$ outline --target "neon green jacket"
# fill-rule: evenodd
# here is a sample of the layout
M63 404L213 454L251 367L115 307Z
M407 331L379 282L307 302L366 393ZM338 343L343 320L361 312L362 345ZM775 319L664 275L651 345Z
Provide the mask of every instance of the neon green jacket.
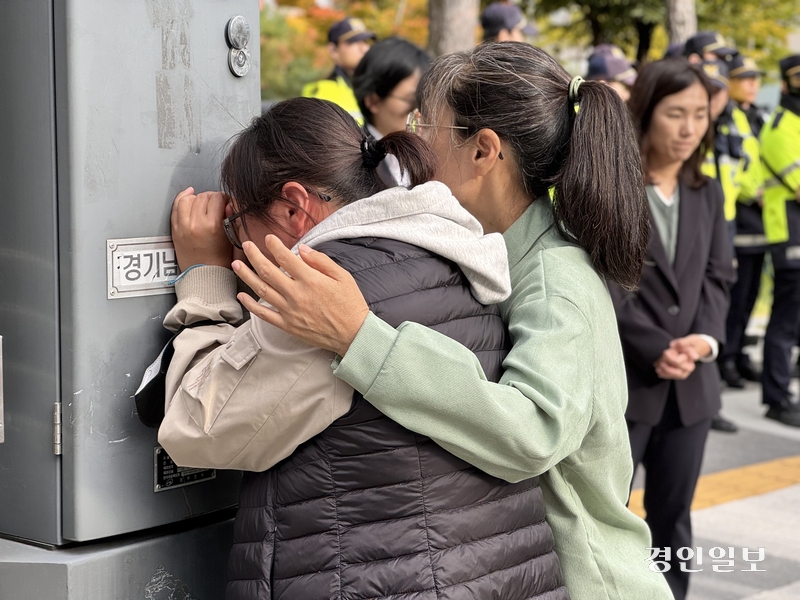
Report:
M758 158L758 150L753 144L756 140L752 134L746 115L739 108L729 104L725 112L721 115L716 127L715 149L708 153L701 171L708 176L719 180L723 190L725 206L725 219L732 222L736 216L736 204L744 187L746 195L752 193L754 199L759 186L760 168L750 156L751 151ZM745 143L748 138L752 141Z
M743 148L746 155L746 165L740 180L741 186L737 199L738 203L751 204L762 199L764 189L764 174L761 163L760 154L760 145L758 139L753 133L745 112L736 106L733 112L733 118L739 132L743 139Z
M800 243L800 228L795 222L800 221L800 206L796 201L797 190L800 186L800 115L786 107L786 102L782 99L781 106L777 108L770 123L763 128L761 134L762 159L766 178L763 213L765 232L769 243L780 243L789 241L794 244Z
M303 97L317 98L330 101L338 105L345 110L361 125L365 122L352 89L348 81L340 74L335 71L331 78L325 79L310 83L304 86L301 93Z

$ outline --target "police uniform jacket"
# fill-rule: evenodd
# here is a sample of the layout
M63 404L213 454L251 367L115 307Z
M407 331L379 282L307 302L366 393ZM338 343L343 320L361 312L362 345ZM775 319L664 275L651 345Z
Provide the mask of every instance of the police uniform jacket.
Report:
M349 113L360 125L363 125L364 121L360 108L354 94L349 77L341 68L337 66L328 78L306 84L303 88L301 94L304 97L316 98L330 101L339 106Z
M737 202L744 186L750 186L751 182L748 178L753 162L748 156L745 146L745 137L750 134L749 124L743 112L730 101L714 125L715 129L714 148L709 151L702 168L704 174L719 181L723 190L725 220L734 221L736 217Z
M763 128L761 134L762 155L767 182L765 188L763 213L765 232L769 243L778 245L772 249L776 267L800 268L800 205L796 200L797 189L800 185L800 98L784 95L770 123Z
M655 224L651 218L651 235L639 290L629 293L615 284L610 284L625 358L629 390L629 400L625 417L629 420L655 426L660 421L672 382L657 377L654 365L673 339L692 334L706 334L723 343L725 335L725 321L729 303L729 289L735 279L729 236L724 215L722 190L716 180L710 179L701 187L695 190L680 182L679 220L675 261L670 264ZM716 415L720 407L719 376L716 364L698 362L695 370L686 380L674 382L680 417L684 426L689 426Z
M732 117L742 138L743 149L746 156L745 164L741 179L741 185L736 205L736 234L734 238L734 244L737 254L760 254L766 251L767 242L763 227L762 210L760 203L763 197L764 185L764 174L760 156L760 146L757 136L764 122L757 121L754 127L750 114L737 107L733 109ZM753 119L758 119L761 113L753 114Z

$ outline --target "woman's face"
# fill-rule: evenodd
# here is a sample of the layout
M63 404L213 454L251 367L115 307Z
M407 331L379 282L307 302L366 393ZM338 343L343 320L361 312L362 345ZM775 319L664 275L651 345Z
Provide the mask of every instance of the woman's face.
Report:
M754 77L748 77L732 78L730 82L730 95L737 103L749 105L755 103L758 92L760 88L760 77L752 76Z
M691 156L700 144L709 126L709 94L700 82L695 83L679 92L665 97L655 106L645 138L650 149L649 161L661 164L684 162Z
M420 72L416 70L413 74L400 81L386 97L381 99L375 93L365 101L373 116L373 126L384 136L396 131L404 131L408 114L416 108L416 92L420 79Z
M452 112L448 109L444 109L439 112L437 120L429 126L420 129L420 134L431 146L438 160L437 170L434 179L443 183L448 187L463 207L480 221L484 223L481 217L481 207L475 190L471 159L475 149L469 142L461 139L453 129L449 127L452 123Z

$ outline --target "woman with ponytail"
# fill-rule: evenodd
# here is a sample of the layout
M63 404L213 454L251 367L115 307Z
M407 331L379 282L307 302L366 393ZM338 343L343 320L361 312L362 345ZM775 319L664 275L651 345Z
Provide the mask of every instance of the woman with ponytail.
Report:
M619 95L602 83L572 78L543 50L517 42L483 44L470 52L443 56L434 62L420 84L420 113L410 116L409 126L430 142L439 161L436 179L447 184L462 205L480 221L485 232L501 233L507 246L512 292L499 308L513 341L499 383L492 382L481 369L480 354L418 323L391 324L381 319L362 298L350 276L321 254L301 246L299 256L282 251L271 237L264 242L291 279L248 246L244 248L256 272L235 261L234 266L240 277L271 305L271 310L242 298L253 314L312 344L338 353L333 372L383 413L410 430L427 436L460 458L494 476L513 483L539 476L567 588L573 600L666 600L672 596L662 574L648 568L650 537L646 524L625 507L633 472L625 418L627 395L624 361L607 281L636 289L649 235L647 204L635 131Z
M275 253L264 245L265 235L273 234L286 252L301 242L332 258L350 276L373 312L392 327L413 320L480 354L480 371L496 382L510 343L496 304L511 293L505 248L501 235L484 235L480 225L440 182L429 182L437 163L428 145L407 132L391 133L378 141L365 135L349 115L332 103L301 97L276 104L235 138L222 165L222 192L195 195L189 188L175 198L171 230L182 275L175 285L178 302L164 320L169 330L180 330L168 373L165 417L159 429L159 441L179 466L245 470L228 569L227 599L292 600L363 598L439 598L568 599L537 479L511 484L480 471L426 438L390 420L331 372L334 353L307 344L260 319L249 319L236 299L236 277L230 268L235 248ZM394 155L413 187L386 188L376 172L388 154Z

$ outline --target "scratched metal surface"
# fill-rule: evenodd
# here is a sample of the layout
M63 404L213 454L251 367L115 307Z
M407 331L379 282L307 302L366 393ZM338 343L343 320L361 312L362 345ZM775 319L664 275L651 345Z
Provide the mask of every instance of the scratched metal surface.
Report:
M174 295L108 300L106 240L169 235L170 200L189 184L200 190L216 188L223 143L259 112L258 52L251 52L254 63L248 76L236 79L228 70L225 26L231 15L242 14L249 20L258 43L258 3L253 0L146 0L125 3L100 0L0 2L0 47L9 59L2 67L0 179L4 184L4 217L0 232L0 334L4 335L6 360L5 443L0 445L0 533L51 543L92 540L169 523L235 503L238 475L224 474L213 481L154 495L152 455L157 433L139 424L131 397L146 366L152 361L167 336L160 323ZM63 455L52 455L52 410L56 400L63 404Z
M199 190L216 188L223 144L258 112L260 91L257 66L248 77L236 78L228 71L225 26L231 16L242 13L257 29L258 5L251 0L152 0L121 3L102 0L75 0L66 4L65 58L66 90L68 119L67 145L59 148L59 169L66 160L71 180L59 183L59 216L61 224L61 272L71 276L62 283L62 400L64 404L63 509L63 537L73 540L94 539L174 521L236 503L237 475L226 472L213 481L154 495L152 456L156 435L137 421L131 397L144 370L158 352L166 337L160 322L174 299L173 295L107 300L106 239L169 235L169 208L176 193L190 184Z

